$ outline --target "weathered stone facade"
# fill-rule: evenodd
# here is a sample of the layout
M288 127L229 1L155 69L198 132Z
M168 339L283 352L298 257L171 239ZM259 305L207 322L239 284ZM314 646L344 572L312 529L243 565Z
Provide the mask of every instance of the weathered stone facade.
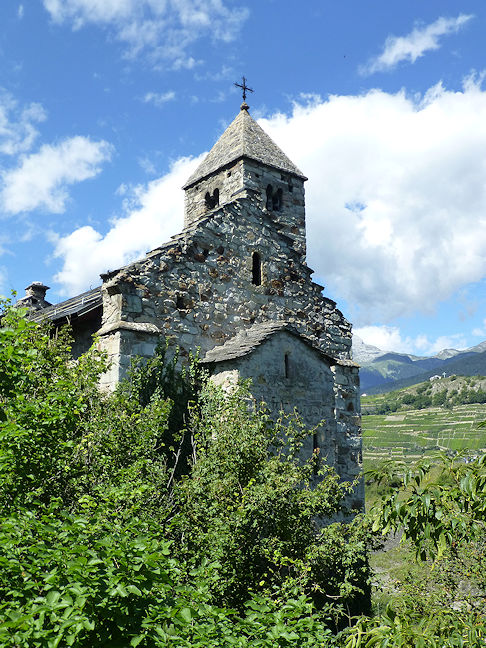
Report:
M237 377L253 379L253 395L274 410L297 408L310 428L326 420L309 443L309 453L317 447L343 478L355 477L361 469L361 447L357 366L351 360L351 327L333 301L322 296L322 287L311 280L312 270L306 265L304 182L306 178L253 120L245 103L241 111L185 186L185 223L183 232L136 262L102 276L99 343L111 359L111 368L104 378L104 387L111 388L121 379L134 356L151 356L161 336L168 338L171 345L180 347L182 358L199 347L201 360L210 366L215 382ZM363 505L363 491L357 490L355 505Z

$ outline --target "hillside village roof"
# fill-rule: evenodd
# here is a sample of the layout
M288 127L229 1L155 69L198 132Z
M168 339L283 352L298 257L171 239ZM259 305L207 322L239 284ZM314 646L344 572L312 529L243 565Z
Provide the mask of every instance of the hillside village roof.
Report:
M303 174L263 130L249 114L247 104L243 103L239 113L210 151L204 160L190 177L183 188L186 189L200 180L208 176L217 170L241 158L247 158L278 169L307 180Z

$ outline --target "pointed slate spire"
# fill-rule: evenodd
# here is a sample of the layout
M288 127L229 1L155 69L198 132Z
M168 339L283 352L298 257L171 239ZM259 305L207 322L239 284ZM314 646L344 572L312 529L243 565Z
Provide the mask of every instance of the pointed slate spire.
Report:
M250 159L285 172L307 181L304 175L272 140L249 114L249 107L244 101L241 105L240 112L213 147L207 156L184 185L182 189L187 189L219 169L242 158Z

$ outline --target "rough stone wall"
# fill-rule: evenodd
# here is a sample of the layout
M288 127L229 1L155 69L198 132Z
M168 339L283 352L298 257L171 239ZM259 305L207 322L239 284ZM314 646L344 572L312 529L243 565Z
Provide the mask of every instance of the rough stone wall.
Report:
M111 371L105 377L105 386L110 389L122 377L134 355L151 356L161 335L180 348L182 358L200 347L201 355L232 338L255 323L287 322L293 330L334 360L328 365L319 353L290 333L283 333L269 340L230 370L253 379L255 397L264 399L272 407L297 407L311 427L325 417L327 423L318 433L318 443L343 479L360 475L361 447L357 368L351 360L351 327L333 301L322 296L322 287L310 280L312 272L305 263L304 197L302 181L284 194L281 211L269 210L264 205L266 183L284 182L277 171L239 161L229 179L237 184L229 187L225 169L187 192L186 227L183 232L139 261L104 276L102 328L99 333L101 345L114 361ZM282 382L282 347L289 346L290 366L301 355L302 368L295 375L295 384ZM220 207L208 211L200 206L201 196L224 180L220 187ZM252 258L255 251L261 259L261 285L255 285ZM355 508L363 505L363 492L361 484L353 496ZM236 196L230 194L242 180Z
M340 476L347 475L347 478L359 480L355 489L349 500L350 507L356 509L364 509L365 493L362 472L362 437L359 390L359 368L353 363L343 361L335 364L332 368L334 376L335 412L336 430L336 450L334 467Z
M334 464L336 437L336 427L334 415L334 377L329 363L325 361L321 355L295 336L283 330L275 334L249 354L234 360L218 362L211 371L213 382L224 385L225 381L234 382L235 369L239 379L252 381L251 392L256 401L265 403L270 414L276 419L281 411L291 415L296 408L309 430L324 421L316 432L316 439L307 439L303 450L305 457L309 458L314 452L314 442L329 463Z
M306 440L302 450L303 458L308 459L318 446L321 459L334 467L342 479L351 481L360 476L362 467L357 368L347 363L333 365L296 336L284 331L275 334L251 353L239 358L216 363L211 370L213 382L224 387L235 383L239 380L251 379L251 392L257 402L264 401L271 415L277 417L281 411L290 414L296 408L308 429L316 428L315 433ZM364 500L364 485L361 479L354 491L346 503L353 509L362 509Z
M120 337L120 376L139 346L145 344L147 350L154 349L158 332L168 337L173 344L179 346L183 355L200 347L203 353L233 337L240 330L256 322L286 321L330 356L346 359L350 357L351 327L332 301L321 296L322 287L312 282L302 252L295 249L294 240L275 229L275 214L262 211L260 199L251 193L216 210L167 244L153 251L143 259L103 277L103 320L100 332L102 345L110 353L119 353L111 339L118 333ZM262 260L262 284L252 284L252 255L256 251Z
M219 190L219 206L223 206L236 200L251 195L263 212L271 214L275 225L276 231L284 233L293 240L295 249L304 255L306 250L305 227L305 209L304 186L302 179L269 167L258 164L252 160L242 159L202 180L185 191L185 215L184 220L185 228L191 227L215 209L208 208L205 198L207 193L213 197L215 190ZM282 203L279 210L267 209L267 189L270 184L274 193L281 189Z

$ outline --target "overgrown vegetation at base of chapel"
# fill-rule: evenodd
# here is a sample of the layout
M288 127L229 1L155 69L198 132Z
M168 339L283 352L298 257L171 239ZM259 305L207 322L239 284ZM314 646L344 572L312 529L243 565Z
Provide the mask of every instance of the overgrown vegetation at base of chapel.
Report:
M196 397L196 370L177 373L175 360L164 362L161 354L146 365L137 365L126 383L113 394L102 394L97 388L99 377L106 367L105 359L94 351L74 362L70 360L68 334L50 335L50 331L27 320L23 312L11 307L3 317L0 352L0 501L2 508L0 543L0 645L11 646L275 646L310 646L331 641L345 614L357 612L366 593L365 539L358 524L334 523L317 532L314 523L315 515L334 515L350 485L341 483L330 471L317 489L308 487L315 470L313 457L304 464L296 458L304 432L297 424L272 426L266 417L248 406L245 388L227 398L207 384Z
M341 483L333 472L322 467L323 481L311 489L317 456L304 463L297 458L304 431L295 419L271 424L265 414L249 407L246 387L228 396L203 381L194 366L180 374L175 361L164 358L164 349L148 365L136 364L129 379L112 395L99 393L98 380L107 363L95 350L72 363L67 333L55 335L26 319L24 312L7 306L0 332L0 645L26 648L159 646L221 648L225 647L430 646L484 645L484 610L474 605L456 610L447 603L442 613L424 590L420 597L427 622L422 622L410 602L417 593L406 593L383 613L367 617L368 577L366 550L373 522L359 514L351 523L329 523L317 529L316 517L333 518L352 485ZM419 559L433 559L441 569L463 551L476 552L467 565L484 588L485 471L483 462L450 466L438 486L427 480L427 471L405 477L394 474L392 483L406 485L408 501L390 490L373 518L376 532L401 526L418 548Z

